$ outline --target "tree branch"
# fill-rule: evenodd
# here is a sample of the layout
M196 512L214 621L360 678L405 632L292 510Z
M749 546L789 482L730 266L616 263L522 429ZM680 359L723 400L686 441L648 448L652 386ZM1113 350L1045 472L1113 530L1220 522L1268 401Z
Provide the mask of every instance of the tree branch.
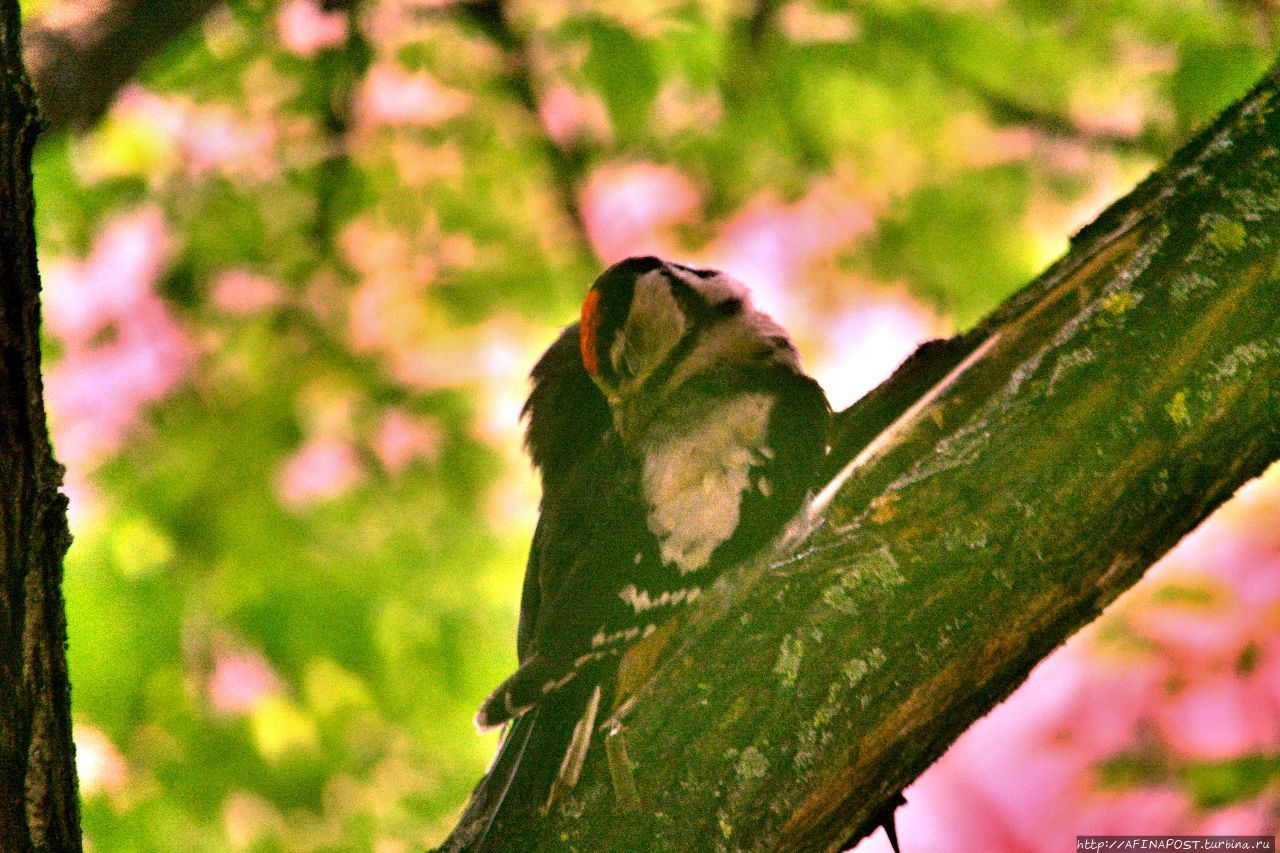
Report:
M30 162L37 131L34 96L22 66L17 0L0 0L0 459L0 850L80 851L79 813L65 653L66 629L61 588L62 560L70 541L66 520L66 499L58 492L63 471L53 457L47 434L40 373L38 281Z
M100 3L77 4L81 10L73 20L56 21L47 16L33 20L25 31L26 57L32 81L40 97L41 118L49 130L89 128L103 115L122 86L135 77L141 66L214 8L222 0L109 0ZM66 18L68 4L53 7Z
M830 850L870 829L868 819L934 761L969 725L1013 691L1039 660L1095 616L1206 515L1280 454L1280 99L1276 71L1159 171L1077 236L1069 253L972 332L924 351L843 420L836 447L847 466L817 524L782 555L737 570L689 617L630 711L607 737L612 764L595 748L573 797L551 815L516 814L495 830L510 849L628 850L641 838L651 850L696 846L754 850ZM639 796L621 804L609 775L621 769Z

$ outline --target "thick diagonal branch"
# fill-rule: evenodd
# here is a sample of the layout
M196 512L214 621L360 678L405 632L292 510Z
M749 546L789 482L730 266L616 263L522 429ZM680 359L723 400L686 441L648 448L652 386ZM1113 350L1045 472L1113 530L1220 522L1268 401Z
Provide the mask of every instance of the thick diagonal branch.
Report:
M121 87L134 78L144 62L156 55L212 9L222 4L222 0L106 0L94 3L62 3L53 5L48 13L33 20L25 32L26 61L41 104L41 116L48 129L85 128L96 122L111 104Z
M864 827L880 806L924 771L971 723L1008 695L1051 650L1088 622L1213 509L1280 455L1280 113L1275 72L1158 172L1079 235L1068 255L967 335L925 351L843 420L836 450L845 466L817 525L784 555L732 574L687 625L613 737L614 773L624 752L640 807L620 805L602 749L593 752L575 796L551 816L517 815L497 829L513 849L628 850L641 838L648 849L831 850Z

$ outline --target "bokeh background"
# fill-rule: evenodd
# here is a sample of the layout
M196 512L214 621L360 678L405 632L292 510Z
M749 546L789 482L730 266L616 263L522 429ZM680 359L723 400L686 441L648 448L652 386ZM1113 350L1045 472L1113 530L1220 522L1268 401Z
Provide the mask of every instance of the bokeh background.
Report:
M1065 250L1069 234L1126 191L1266 71L1280 35L1276 0L704 0L514 0L506 4L369 0L329 10L314 0L234 0L152 58L89 129L45 135L35 161L44 303L47 401L76 534L66 571L75 729L87 844L93 851L415 851L444 837L496 744L470 725L478 700L512 668L519 584L538 499L517 422L528 370L604 263L650 251L734 272L790 331L835 404L843 408L884 377L921 341L967 327ZM907 851L1066 849L1083 832L1276 832L1280 796L1280 477L1275 471L1240 494L966 736L912 788L898 821ZM96 3L30 0L22 5L28 27L59 28Z

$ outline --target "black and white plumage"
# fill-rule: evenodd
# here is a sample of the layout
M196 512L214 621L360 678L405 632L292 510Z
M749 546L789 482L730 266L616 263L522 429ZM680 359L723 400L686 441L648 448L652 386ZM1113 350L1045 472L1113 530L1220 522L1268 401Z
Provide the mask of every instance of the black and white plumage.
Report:
M542 807L553 790L574 785L598 714L608 713L619 656L699 597L716 576L772 542L802 505L826 449L829 407L821 388L801 371L797 352L782 328L751 305L744 287L722 273L641 257L619 262L599 276L586 297L580 322L568 326L532 371L533 389L525 408L527 448L542 477L541 512L526 571L517 642L519 668L486 699L475 718L482 729L512 722L493 766L478 788L447 849L489 849L486 837L500 809Z

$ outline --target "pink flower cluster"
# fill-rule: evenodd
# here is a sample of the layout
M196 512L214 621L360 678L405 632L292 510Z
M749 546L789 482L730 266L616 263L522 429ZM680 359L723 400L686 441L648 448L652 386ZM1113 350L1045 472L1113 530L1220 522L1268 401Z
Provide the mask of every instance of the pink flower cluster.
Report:
M281 693L282 687L281 680L264 656L252 649L221 654L216 658L207 686L210 701L214 709L221 714L231 715L251 712L263 698Z
M291 456L280 471L278 492L285 505L295 510L340 496L364 479L365 473L354 446L338 438L321 437L308 440Z
M606 106L598 94L580 90L563 81L557 81L547 87L538 99L538 113L546 132L556 144L562 147L568 147L581 140L589 139L608 140L613 134Z
M368 72L360 87L355 106L356 114L363 123L378 125L436 127L466 111L471 104L471 96L464 91L448 87L426 72L409 72L393 61L385 61L374 65Z
M285 304L288 294L281 285L272 279L241 269L232 269L219 274L212 284L211 293L211 303L224 312L235 315L252 315Z
M88 258L82 262L59 260L45 262L43 303L45 330L61 344L61 356L45 370L45 392L57 454L68 469L69 483L74 494L104 456L118 449L128 431L137 423L144 407L167 395L184 375L191 361L192 345L154 288L171 254L172 241L160 210L148 207L111 221L101 232Z
M285 49L301 57L310 58L322 51L341 45L348 36L348 25L346 12L324 12L317 0L289 0L280 10L277 21L280 40Z
M603 166L590 176L581 194L580 207L589 239L598 256L608 264L632 255L657 254L669 256L677 253L670 232L675 226L690 222L697 212L701 202L698 192L688 178L672 167L643 162Z
M228 106L198 104L186 98L156 95L137 86L129 86L122 91L113 109L115 115L137 121L159 135L173 150L175 160L189 175L199 178L215 173L251 180L265 180L275 175L279 168L274 149L279 137L275 125L266 119L255 120L239 115Z
M340 497L367 479L369 471L360 447L355 441L341 436L322 433L306 440L283 464L278 474L277 490L283 504L296 512ZM438 458L445 440L445 430L436 420L393 407L380 413L367 439L368 450L376 462L390 475L400 474L416 461L432 462Z
M787 297L787 291L812 276L816 269L832 262L835 256L855 239L870 232L875 224L873 213L866 203L834 185L816 184L804 197L788 204L769 194L763 194L752 200L725 223L708 253L711 264L751 283L754 300L766 311L782 318L785 325L791 325L786 318L786 304L796 301Z

